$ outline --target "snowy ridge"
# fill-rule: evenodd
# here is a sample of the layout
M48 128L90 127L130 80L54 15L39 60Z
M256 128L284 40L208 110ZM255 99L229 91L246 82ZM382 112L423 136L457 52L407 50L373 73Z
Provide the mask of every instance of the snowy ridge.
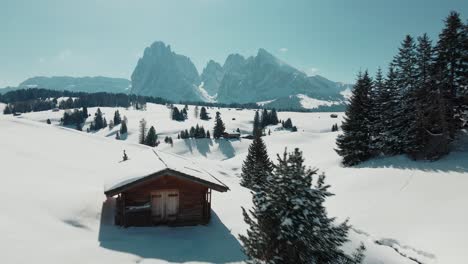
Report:
M314 109L319 107L320 106L328 106L340 104L340 102L334 101L328 101L316 99L303 94L298 94L296 95L300 100L301 104L303 108L308 109Z

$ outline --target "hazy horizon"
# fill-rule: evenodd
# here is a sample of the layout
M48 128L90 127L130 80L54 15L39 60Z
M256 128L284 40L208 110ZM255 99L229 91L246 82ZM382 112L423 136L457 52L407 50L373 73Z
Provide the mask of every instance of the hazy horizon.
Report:
M340 3L336 1L250 1L198 0L182 2L171 1L85 0L80 2L51 0L37 1L20 0L0 4L0 30L2 37L0 44L0 87L15 86L27 78L37 76L104 76L130 79L131 74L145 47L156 41L162 41L171 46L174 52L188 56L196 66L200 74L208 61L212 59L222 64L229 54L238 53L246 57L255 55L259 48L264 48L280 59L310 75L318 74L334 81L352 83L359 69L368 69L373 73L378 66L385 68L397 50L400 42L406 34L417 36L426 32L434 41L443 26L441 22L451 10L459 11L465 21L468 5L462 0L440 1L397 1L380 3L364 0Z

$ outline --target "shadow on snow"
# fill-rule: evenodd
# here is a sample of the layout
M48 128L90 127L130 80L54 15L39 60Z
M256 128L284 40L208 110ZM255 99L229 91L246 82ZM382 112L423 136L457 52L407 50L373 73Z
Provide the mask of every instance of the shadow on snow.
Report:
M417 170L429 172L433 171L436 172L438 171L443 172L458 172L463 173L468 172L468 152L461 152L457 151L453 152L437 161L416 161L412 160L404 155L402 155L391 157L377 158L367 161L354 167L357 168L389 168L404 169Z
M170 262L186 262L193 261L219 263L236 262L244 261L246 258L241 249L241 245L220 220L213 210L210 223L205 226L175 227L168 227L164 226L156 227L139 227L121 228L113 224L115 199L108 199L102 206L100 229L98 238L101 247L111 250L133 254L145 259L161 259Z

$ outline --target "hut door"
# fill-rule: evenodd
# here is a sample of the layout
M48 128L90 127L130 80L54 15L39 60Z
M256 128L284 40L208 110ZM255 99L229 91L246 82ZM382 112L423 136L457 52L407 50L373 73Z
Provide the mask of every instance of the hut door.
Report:
M167 220L175 220L178 212L179 200L179 194L177 190L174 190L170 191L166 191L165 211L165 215Z
M174 220L176 219L179 207L179 194L178 190L163 190L157 191L152 193L152 216L154 221L159 222L167 220Z
M158 221L160 221L164 219L164 197L163 192L156 192L152 194L152 205L151 203L152 214L153 220Z

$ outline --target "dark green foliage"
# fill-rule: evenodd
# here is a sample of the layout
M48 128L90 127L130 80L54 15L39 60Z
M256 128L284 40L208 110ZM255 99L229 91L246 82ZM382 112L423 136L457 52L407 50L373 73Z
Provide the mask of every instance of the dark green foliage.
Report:
M200 119L205 120L209 120L209 116L208 115L205 107L201 107L200 114Z
M347 255L341 249L344 243L348 241L347 236L350 227L347 222L336 224L334 218L328 217L324 204L326 198L332 195L328 190L330 186L325 184L325 175L317 175L317 170L313 170L304 166L304 160L300 151L297 149L290 154L284 153L283 157L278 156L278 161L273 172L258 189L253 195L253 208L247 212L243 207L244 220L249 226L246 236L241 235L240 239L243 244L243 250L249 258L248 263L294 264L299 263L359 263L363 260L364 247L359 248L352 257Z
M148 131L148 134L146 136L144 140L145 140L145 145L153 147L157 146L157 137L158 139L155 128L152 125Z
M164 142L171 145L172 146L173 145L173 141L172 137L168 136L166 136L164 140Z
M99 130L107 126L106 122L105 121L105 117L104 119L101 111L99 107L96 112L95 115L91 130Z
M440 35L436 46L432 47L429 37L425 34L418 38L416 44L411 36L406 36L388 71L386 79L382 82L382 75L379 69L369 95L369 107L355 96L348 108L346 120L348 124L343 125L343 134L337 140L339 154L343 156L345 165L353 165L376 155L389 155L406 154L415 159L435 160L450 152L450 144L455 138L458 132L466 122L465 110L468 109L468 99L466 95L468 56L468 46L467 25L463 24L458 13L452 11L445 21L445 26ZM362 83L361 77L357 85Z
M49 119L47 119L46 123L49 124L51 124L51 120Z
M338 124L333 124L331 130L333 132L335 132L339 130Z
M261 137L257 134L249 147L248 154L244 162L242 167L241 180L241 185L252 190L258 190L259 187L263 185L266 178L272 173L273 168L272 164L269 158L266 146Z
M6 106L3 111L3 114L6 114L4 115L8 114L12 114L12 111L9 105L6 105Z
M70 111L68 110L64 112L64 114L61 120L62 125L67 126L74 126L76 129L81 131L82 125L85 122L86 118L83 113L83 112L77 109L76 109L72 111Z
M255 113L253 124L253 129L252 134L254 137L263 135L262 134L262 127L260 121L259 113L257 110Z
M146 142L147 124L145 119L141 119L140 121L139 130L139 143L141 144L145 144Z
M439 36L439 39L435 48L435 62L434 67L437 78L435 78L436 84L445 102L445 115L448 123L449 135L453 140L456 130L459 129L461 124L460 119L460 112L464 107L460 104L462 96L466 96L468 72L467 37L466 27L460 19L460 14L456 12L451 12L445 21L445 26Z
M103 106L112 107L128 107L138 101L150 102L160 104L164 104L168 101L160 98L144 97L134 95L118 94L104 93L102 92L89 94L82 92L58 91L33 88L31 89L21 89L9 92L2 96L2 101L11 104L15 111L24 113L25 112L50 110L57 107L57 102L56 98L63 97L67 97L68 99L59 103L58 107L62 109L72 109L74 108ZM54 98L53 100L49 100L46 98ZM74 101L71 97L76 98ZM88 114L86 109L85 114Z
M197 138L209 138L209 131L205 131L204 127L197 124L194 128L193 125L189 130L189 132L186 131L188 130L182 131L180 132L178 136L180 139Z
M118 125L121 124L122 120L121 119L120 114L118 110L116 110L114 114L114 118L113 119L114 125Z
M215 125L213 131L213 136L215 139L219 139L223 134L225 131L225 127L224 123L221 118L221 114L218 112L216 112Z
M276 109L273 108L270 112L266 109L263 110L262 113L260 120L260 125L262 129L268 126L269 125L275 125L279 123L279 121L277 115Z
M371 154L370 143L371 143L369 118L370 104L369 94L372 87L372 81L367 72L367 71L363 74L359 74L356 84L354 85L353 92L342 126L343 134L340 134L337 139L337 153L343 157L343 164L347 166L355 165L370 158Z
M127 121L125 119L121 122L120 133L122 135L127 134Z
M292 121L289 117L287 120L282 123L283 128L288 129L292 129L293 127Z
M172 109L172 119L178 121L184 121L187 117L187 113L185 108L180 111L179 110L178 108L174 106Z

